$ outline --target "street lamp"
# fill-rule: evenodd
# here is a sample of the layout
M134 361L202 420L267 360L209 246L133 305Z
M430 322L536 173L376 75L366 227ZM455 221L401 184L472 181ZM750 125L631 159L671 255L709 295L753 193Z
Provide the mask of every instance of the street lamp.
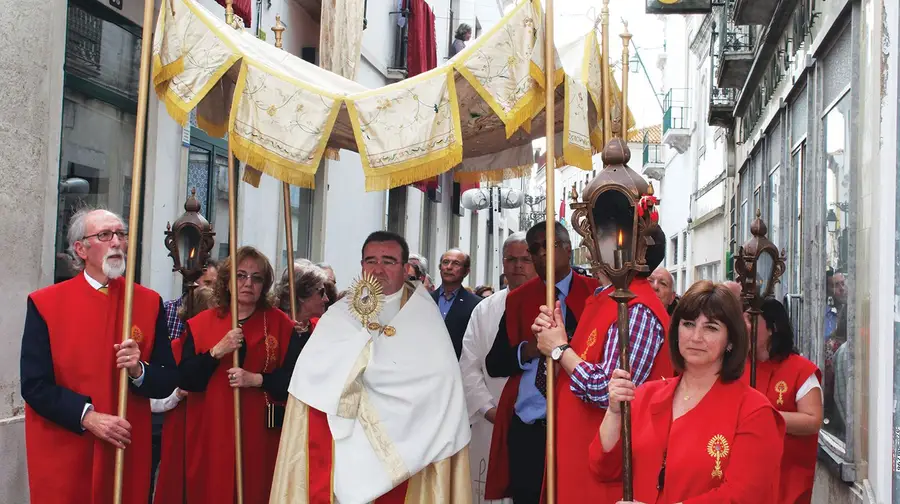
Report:
M755 387L756 381L757 328L762 302L773 294L774 287L784 272L786 256L784 249L779 253L778 247L767 238L767 227L761 216L759 209L756 210L756 218L750 228L752 236L739 250L734 260L734 268L737 273L737 281L741 286L743 304L748 307L747 311L751 318L750 353L751 366L750 371L750 378L751 386Z
M827 225L827 229L829 233L835 233L837 229L838 220L836 215L834 209L829 209L827 215L826 221Z
M584 189L581 202L573 203L572 226L583 239L582 243L588 250L591 267L595 276L603 273L616 288L610 297L617 302L618 313L617 322L620 357L619 367L630 373L628 303L637 296L630 291L630 285L637 273L650 271L645 261L648 247L656 244L649 234L659 218L655 206L659 201L653 194L653 188L636 172L627 166L631 154L626 142L620 138L613 138L602 152L603 169ZM632 472L630 403L624 401L622 408L623 490L626 501L632 500L633 492Z
M201 206L199 201L196 197L196 189L192 188L191 194L186 200L184 206L185 212L173 224L167 223L165 246L169 251L169 255L173 260L173 270L181 273L183 280L183 293L187 294L188 309L190 309L191 297L190 293L196 285L196 281L203 275L209 255L214 244L214 233L208 221L199 213Z

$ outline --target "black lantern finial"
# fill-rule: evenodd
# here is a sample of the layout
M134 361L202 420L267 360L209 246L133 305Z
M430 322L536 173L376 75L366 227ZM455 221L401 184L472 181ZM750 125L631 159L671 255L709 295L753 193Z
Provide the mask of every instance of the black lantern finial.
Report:
M165 244L173 261L173 271L180 272L186 285L191 285L202 276L214 242L214 233L209 223L200 213L201 206L199 201L196 197L196 189L192 187L191 194L186 200L184 206L185 212L172 224L167 223Z

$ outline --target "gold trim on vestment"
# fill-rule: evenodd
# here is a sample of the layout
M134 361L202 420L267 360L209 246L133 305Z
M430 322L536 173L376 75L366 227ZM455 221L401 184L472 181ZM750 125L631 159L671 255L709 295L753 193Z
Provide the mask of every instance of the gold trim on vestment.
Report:
M376 455L382 463L392 481L392 487L396 487L411 477L409 472L395 445L381 425L377 412L369 401L368 394L364 388L360 395L358 419L371 446Z
M366 369L370 358L371 352L372 341L369 340L357 358L349 374L341 395L336 413L340 417L351 419L357 418L361 398L361 394L364 389L362 381L362 374Z

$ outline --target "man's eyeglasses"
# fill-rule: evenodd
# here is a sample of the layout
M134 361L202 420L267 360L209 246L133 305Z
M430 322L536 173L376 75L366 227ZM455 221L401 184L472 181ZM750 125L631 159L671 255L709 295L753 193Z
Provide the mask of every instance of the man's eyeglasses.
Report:
M380 264L384 266L395 266L401 263L397 259L390 257L384 257L380 259L373 257L368 258L364 259L364 264L372 266Z
M541 241L538 241L531 244L528 249L531 254L536 254L542 250L546 250L547 243L545 239ZM557 239L554 243L555 247L560 248L563 244L567 244L568 242L561 240Z
M106 230L95 234L82 237L82 240L86 240L90 238L96 237L100 242L108 242L112 240L113 236L117 237L121 240L125 240L129 234L125 231L114 231Z
M244 283L250 280L252 284L258 285L262 285L264 282L264 278L260 275L250 275L244 272L238 272L236 275L237 283Z
M533 263L532 256L506 256L503 260L511 263L514 265L521 264L525 265L529 265Z

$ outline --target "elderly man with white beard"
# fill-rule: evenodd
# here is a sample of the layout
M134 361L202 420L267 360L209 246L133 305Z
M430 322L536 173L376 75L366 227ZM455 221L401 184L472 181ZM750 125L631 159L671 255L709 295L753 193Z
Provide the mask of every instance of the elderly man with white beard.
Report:
M68 228L69 249L82 273L67 281L41 289L28 296L20 366L22 395L26 403L26 449L31 502L37 504L107 503L112 501L115 448L125 448L124 504L145 504L149 496L151 455L151 422L149 398L166 398L178 384L178 375L170 345L162 300L158 294L138 285L134 285L132 326L128 340L121 342L122 322L124 314L126 245L128 233L121 217L109 211L85 209L73 215ZM127 420L116 416L119 369L126 369L129 378Z

